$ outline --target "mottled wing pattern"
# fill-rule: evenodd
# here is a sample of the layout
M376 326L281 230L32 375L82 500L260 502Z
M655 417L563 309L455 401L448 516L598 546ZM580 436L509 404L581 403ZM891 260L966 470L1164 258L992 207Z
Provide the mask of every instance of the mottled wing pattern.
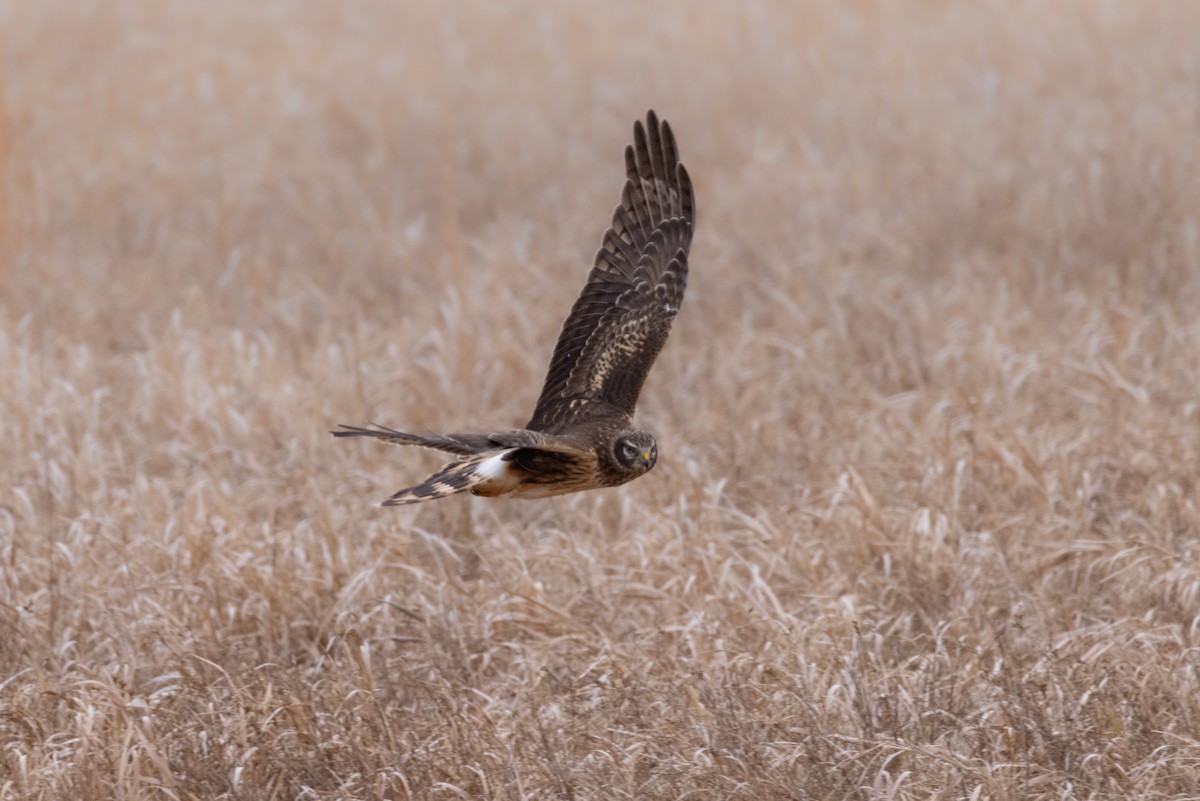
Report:
M644 380L666 339L685 292L688 254L694 225L694 198L690 178L680 161L671 128L650 111L645 124L634 123L634 144L626 149L627 182L585 286L561 330L542 393L527 428L541 431L560 430L579 419L598 413L632 415Z

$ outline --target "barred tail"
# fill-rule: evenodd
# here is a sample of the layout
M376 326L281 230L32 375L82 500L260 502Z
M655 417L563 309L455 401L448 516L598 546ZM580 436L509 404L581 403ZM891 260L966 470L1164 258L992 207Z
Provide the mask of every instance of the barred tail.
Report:
M508 449L475 455L463 460L449 463L417 485L401 490L382 502L382 506L402 506L437 499L476 488L479 494L496 495L501 494L516 485L511 481L508 469L510 462L506 457L516 449ZM481 487L486 481L489 486Z

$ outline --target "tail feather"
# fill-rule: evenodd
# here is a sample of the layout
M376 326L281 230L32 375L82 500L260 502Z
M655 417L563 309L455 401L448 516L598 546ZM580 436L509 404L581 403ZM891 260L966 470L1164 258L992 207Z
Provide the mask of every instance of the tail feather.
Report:
M382 502L382 506L402 506L437 499L470 490L485 482L504 484L503 469L507 460L503 458L516 449L494 451L473 455L466 459L449 463L417 485L401 490ZM499 494L508 488L497 486L489 494Z
M373 428L365 428L343 424L339 424L339 430L329 432L335 437L366 437L375 438L391 444L426 447L463 456L468 456L496 448L496 444L485 435L477 434L455 435L443 435L435 434L419 435L402 432L372 423Z

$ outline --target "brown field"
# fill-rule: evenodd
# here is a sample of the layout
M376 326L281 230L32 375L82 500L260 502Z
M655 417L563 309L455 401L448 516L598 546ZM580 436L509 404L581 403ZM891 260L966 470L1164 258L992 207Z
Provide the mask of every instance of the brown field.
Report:
M1197 799L1200 789L1200 4L1183 2L572 3L0 1L0 799ZM662 458L652 474L622 488L535 502L461 497L397 511L376 503L439 465L436 455L328 437L333 423L371 420L420 431L520 426L532 408L555 337L619 195L631 122L652 107L672 122L697 187L699 214L688 300L644 393L637 422L657 434Z

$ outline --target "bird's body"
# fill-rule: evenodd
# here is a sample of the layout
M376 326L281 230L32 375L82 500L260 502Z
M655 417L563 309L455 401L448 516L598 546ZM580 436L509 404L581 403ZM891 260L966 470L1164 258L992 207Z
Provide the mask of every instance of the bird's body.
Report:
M343 425L332 434L339 437L372 437L394 444L423 446L454 454L457 458L418 485L395 493L383 505L405 505L466 491L483 496L539 498L623 484L651 470L658 456L654 436L632 426L633 413L643 382L666 339L683 297L687 274L687 259L695 218L691 181L679 160L671 128L649 111L645 128L639 121L634 128L634 145L626 148L626 185L585 287L565 321L534 413L525 428L488 433L415 435L382 427L364 428Z

